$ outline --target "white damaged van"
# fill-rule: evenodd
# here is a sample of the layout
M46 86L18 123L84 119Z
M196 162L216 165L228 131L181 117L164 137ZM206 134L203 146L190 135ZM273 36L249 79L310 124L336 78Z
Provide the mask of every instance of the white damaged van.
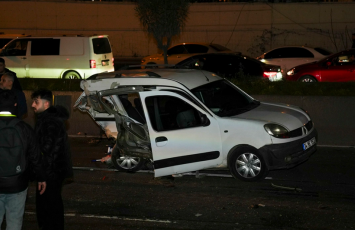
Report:
M111 153L113 164L120 170L131 171L136 170L145 158L153 163L155 177L170 175L217 167L228 167L233 177L246 181L254 181L264 178L269 170L293 167L308 159L317 149L317 132L309 115L299 107L290 105L260 102L254 99L230 82L210 72L187 69L144 69L99 74L81 82L81 87L84 91L75 104L82 111L87 111L108 135L116 139L116 146Z
M34 78L52 78L75 79L84 79L94 74L104 72L110 72L114 71L114 60L109 40L107 35L82 36L78 35L67 35L69 36L25 37L17 38L8 43L1 51L0 55L5 61L7 67L12 71L16 72L17 76L21 78L27 77Z

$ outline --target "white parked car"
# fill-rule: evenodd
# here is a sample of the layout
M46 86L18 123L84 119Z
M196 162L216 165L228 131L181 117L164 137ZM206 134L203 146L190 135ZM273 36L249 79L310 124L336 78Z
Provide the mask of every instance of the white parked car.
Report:
M218 44L200 43L182 43L171 47L167 50L168 60L168 65L174 65L185 59L190 57L196 54L206 53L225 52L233 52L225 47ZM158 65L164 66L164 55L161 53L156 54L145 57L141 60L141 65L145 65L148 69L149 66Z
M246 181L253 181L263 178L269 170L292 167L308 159L316 150L317 132L309 115L299 107L282 104L276 104L257 101L230 82L210 72L190 69L161 69L147 70L133 70L119 71L95 75L81 82L81 87L84 91L75 104L80 110L88 112L97 123L105 130L108 135L116 138L116 147L111 154L115 166L119 168L124 159L133 159L134 165L139 167L143 159L148 159L152 161L154 169L155 177L170 175L216 167L228 167L234 177Z
M259 60L267 64L276 65L280 66L284 77L286 76L286 72L290 69L296 66L303 64L312 62L317 61L331 54L330 52L322 48L313 48L301 46L288 46L276 48L265 53L257 58Z

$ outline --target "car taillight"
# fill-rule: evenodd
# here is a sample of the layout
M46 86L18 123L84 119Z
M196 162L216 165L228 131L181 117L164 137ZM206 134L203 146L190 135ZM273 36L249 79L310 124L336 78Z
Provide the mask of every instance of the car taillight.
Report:
M268 72L264 71L263 73L263 77L268 78L273 78L277 76L277 72Z
M96 60L90 60L90 68L96 68Z

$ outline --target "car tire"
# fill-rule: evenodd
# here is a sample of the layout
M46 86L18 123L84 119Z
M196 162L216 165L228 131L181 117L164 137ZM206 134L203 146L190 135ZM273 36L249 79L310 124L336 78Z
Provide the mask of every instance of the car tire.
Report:
M141 169L144 164L144 160L143 159L139 157L121 156L120 154L116 153L112 153L111 157L113 165L117 170L125 172L135 172Z
M306 75L306 76L301 77L299 80L301 82L310 83L314 83L318 81L314 78L314 77Z
M81 74L76 73L78 72L73 71L69 71L67 72L63 75L63 79L82 79L80 75Z
M264 178L268 171L265 161L263 157L256 148L247 145L239 146L232 150L228 156L228 166L230 171L234 178L239 179L243 181L250 182L256 181Z

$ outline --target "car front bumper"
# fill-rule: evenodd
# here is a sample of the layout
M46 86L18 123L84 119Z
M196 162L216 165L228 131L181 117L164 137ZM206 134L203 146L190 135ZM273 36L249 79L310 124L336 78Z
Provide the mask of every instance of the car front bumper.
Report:
M315 127L310 134L298 140L286 143L280 144L276 144L266 145L260 148L259 150L262 155L266 161L267 166L269 170L286 168L290 168L299 164L309 159L309 158L317 149L318 135ZM304 143L312 139L312 138L316 138L316 143L308 149L304 150L303 147L303 143Z

